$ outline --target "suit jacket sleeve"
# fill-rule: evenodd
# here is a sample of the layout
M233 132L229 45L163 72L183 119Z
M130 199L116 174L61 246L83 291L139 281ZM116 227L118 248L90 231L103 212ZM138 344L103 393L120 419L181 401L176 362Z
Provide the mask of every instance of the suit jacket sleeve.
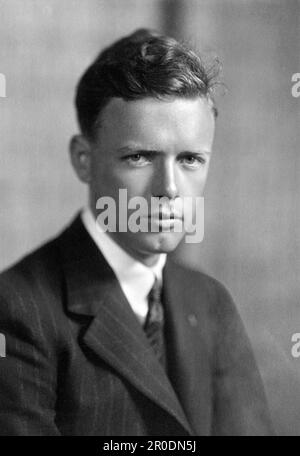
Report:
M230 295L222 284L217 297L217 333L215 337L216 343L214 374L214 411L213 434L218 435L272 435L273 433L267 402L262 381L256 363L250 343L243 324Z
M16 284L5 275L0 279L0 331L6 338L6 357L0 358L0 435L20 436L39 435L60 435L59 431L55 425L56 377L53 349L47 339L38 302L30 295L30 290Z

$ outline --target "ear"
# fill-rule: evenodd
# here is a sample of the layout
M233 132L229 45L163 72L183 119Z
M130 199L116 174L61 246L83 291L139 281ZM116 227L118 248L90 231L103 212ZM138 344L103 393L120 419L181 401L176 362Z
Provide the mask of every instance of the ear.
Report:
M90 142L82 135L76 135L71 138L70 144L70 156L72 165L77 175L82 182L86 183L90 183L91 179L92 158L91 147Z

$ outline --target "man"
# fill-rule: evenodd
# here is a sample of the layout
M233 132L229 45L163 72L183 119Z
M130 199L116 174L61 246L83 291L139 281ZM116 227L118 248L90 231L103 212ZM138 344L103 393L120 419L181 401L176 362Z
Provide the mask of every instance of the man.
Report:
M6 337L7 356L1 359L0 380L0 434L5 435L160 435L179 436L202 435L251 435L272 433L263 387L245 331L230 295L220 283L205 274L187 269L166 258L185 236L184 219L195 215L195 203L188 209L175 203L202 196L212 151L216 111L211 94L212 80L199 58L191 51L172 39L146 30L139 30L105 50L85 72L77 88L76 105L81 133L71 140L71 160L78 177L89 186L89 204L63 233L2 274L0 279L1 331ZM144 230L129 229L134 207L128 203L127 228L122 230L120 190L126 190L129 203L138 198L149 204L139 214ZM115 202L115 228L101 223L104 208L102 197ZM150 205L153 197L164 203L155 210ZM181 223L182 230L175 229L176 222Z

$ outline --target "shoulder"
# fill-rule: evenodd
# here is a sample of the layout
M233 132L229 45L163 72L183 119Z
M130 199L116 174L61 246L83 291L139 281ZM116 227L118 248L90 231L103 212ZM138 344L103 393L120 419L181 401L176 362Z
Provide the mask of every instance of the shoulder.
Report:
M220 339L224 340L232 334L236 334L236 341L239 337L243 337L246 332L239 310L231 294L225 285L212 276L204 272L193 269L187 265L179 264L177 260L172 260L168 262L169 276L172 281L172 287L174 291L174 295L180 296L180 301L184 303L184 310L197 315L199 320Z
M27 288L31 290L39 288L51 287L55 281L59 280L61 273L61 254L63 246L70 232L77 234L80 217L78 216L66 227L54 237L22 258L17 262L0 273L0 296L7 290L26 292Z
M58 258L57 239L48 242L25 256L17 262L5 270L0 275L0 295L6 294L10 292L13 294L19 292L25 293L28 288L32 289L36 285L40 284L44 277L48 279L54 275L57 270L57 266L59 263Z
M172 263L168 263L168 273L171 281L172 295L177 302L181 309L180 313L183 319L185 314L191 314L195 315L198 322L198 328L203 340L209 340L213 349L215 359L218 359L218 366L225 366L233 365L237 359L243 357L246 352L245 359L252 356L252 352L249 341L246 329L240 315L239 310L226 286L218 280L210 275L201 271L195 270L185 265L180 264L172 259Z
M173 259L168 259L167 263L169 275L175 283L179 283L187 291L185 292L191 296L197 296L203 300L204 299L209 302L211 306L213 306L215 311L220 307L222 308L225 304L230 307L235 307L231 294L225 285L213 276L200 270L197 270L185 264L179 263L177 259Z
M17 262L5 270L0 275L0 305L2 321L3 325L13 322L15 326L22 324L33 328L41 325L43 321L49 321L49 317L56 313L56 308L61 306L62 283L63 279L61 269L60 251L59 244L60 246L61 233L57 237L53 238L22 258Z
M24 342L24 346L35 346L40 351L51 351L58 339L62 340L64 332L64 325L65 319L63 307L63 274L61 268L61 260L60 245L64 230L61 234L47 242L18 261L0 274L0 305L1 321L0 332L5 335L8 349L12 352L20 346L20 341Z

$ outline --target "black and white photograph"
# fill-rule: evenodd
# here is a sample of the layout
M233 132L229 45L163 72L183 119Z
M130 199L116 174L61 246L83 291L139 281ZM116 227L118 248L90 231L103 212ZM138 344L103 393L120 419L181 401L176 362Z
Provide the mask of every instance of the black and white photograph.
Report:
M195 451L193 439L202 436L300 436L300 0L0 0L0 198L0 436L82 436L156 439L156 450ZM138 450L138 442L123 448L111 440L106 450ZM171 449L167 439L178 438Z

